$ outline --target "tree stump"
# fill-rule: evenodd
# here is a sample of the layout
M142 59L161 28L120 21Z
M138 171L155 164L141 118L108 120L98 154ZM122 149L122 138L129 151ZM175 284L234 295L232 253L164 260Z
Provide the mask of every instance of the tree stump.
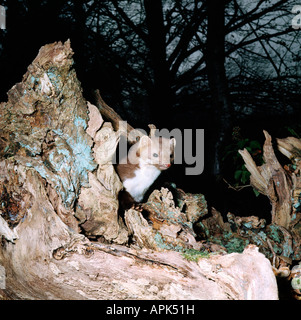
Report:
M20 83L16 84L8 93L8 102L1 104L0 113L0 260L1 272L5 271L5 287L0 287L0 298L11 299L278 299L277 286L270 262L253 246L246 247L242 253L205 252L206 246L195 239L194 223L207 212L206 203L202 195L191 195L179 190L179 198L174 200L171 192L165 189L155 191L144 206L145 217L140 211L131 209L125 213L124 220L119 216L118 194L122 186L112 164L112 157L116 149L120 135L109 122L104 122L98 108L86 102L82 95L82 90L73 67L72 50L69 41L50 44L42 47Z
M288 158L292 162L282 167L275 154L272 144L272 137L264 130L266 140L263 149L263 156L264 164L258 167L246 149L239 151L245 162L246 167L251 174L250 179L251 185L257 190L269 198L271 205L271 210L272 224L265 229L266 237L264 246L269 250L272 255L273 266L276 272L282 276L289 277L292 281L292 285L298 299L301 299L301 268L300 264L295 266L290 270L291 266L301 260L301 160L301 140L294 137L290 137L283 139L277 139L277 144L278 150Z

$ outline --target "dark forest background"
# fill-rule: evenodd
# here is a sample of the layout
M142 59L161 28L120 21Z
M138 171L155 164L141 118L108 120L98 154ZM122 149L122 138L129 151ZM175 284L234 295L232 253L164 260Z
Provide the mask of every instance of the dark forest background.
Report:
M203 193L210 204L224 213L231 211L239 216L252 215L268 218L270 209L267 199L255 194L251 187L247 187L249 176L236 150L247 147L260 165L263 140L262 129L266 130L274 137L301 136L300 114L301 90L299 83L301 75L301 30L292 29L292 9L297 0L184 0L180 1L160 0L104 1L5 0L0 2L6 9L6 30L0 30L0 101L7 101L7 91L16 83L20 81L28 66L36 56L40 47L50 42L71 40L76 70L83 87L85 99L94 102L93 91L98 88L105 101L133 126L146 129L149 123L154 123L158 128L205 129L205 168L203 174L196 176L185 176L184 166L174 165L158 184L169 179L188 192Z

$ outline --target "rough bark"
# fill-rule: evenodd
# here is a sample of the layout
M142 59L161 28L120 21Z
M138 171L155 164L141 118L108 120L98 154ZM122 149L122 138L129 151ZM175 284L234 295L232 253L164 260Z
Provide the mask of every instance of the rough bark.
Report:
M251 185L258 191L269 198L271 205L272 224L265 229L266 237L262 242L264 247L271 252L272 256L273 265L278 267L277 273L281 273L292 280L292 286L300 300L301 295L301 288L300 281L301 273L300 264L295 266L290 270L291 266L297 261L301 261L301 232L301 214L300 210L301 206L301 178L300 180L301 166L300 158L301 152L301 140L294 137L290 137L283 139L277 139L277 146L280 152L291 160L291 164L283 166L280 164L275 154L272 143L272 138L265 130L264 133L266 139L263 148L263 158L264 162L261 166L257 166L249 153L246 149L239 151L245 161L245 165L251 174L250 179ZM261 226L262 231L264 231L264 225Z
M264 165L258 168L246 149L240 152L245 161L246 167L251 172L251 184L261 193L267 196L270 200L272 207L272 222L284 227L288 228L290 223L292 210L292 202L291 204L293 186L291 177L281 166L276 157L273 149L271 136L265 131L264 132L266 140L263 149L263 155Z
M166 29L164 25L163 5L161 0L143 0L146 17L147 35L147 45L149 49L149 56L153 74L153 84L149 89L150 118L154 116L158 127L165 128L169 118L168 116L172 109L174 102L174 93L172 89L172 80L171 75L167 61L166 44Z
M21 82L14 86L8 93L8 102L1 104L0 113L0 214L0 265L5 268L6 288L0 291L0 298L21 299L277 299L277 287L270 263L253 245L240 253L225 254L221 246L214 248L196 240L193 225L201 217L208 212L204 196L188 194L181 190L174 190L175 200L170 189L155 190L143 208L143 212L132 209L125 212L124 221L118 214L118 194L122 186L112 164L112 158L120 137L110 122L104 122L97 108L86 102L82 95L80 84L72 67L72 50L68 41L64 44L59 42L42 47L37 57L29 67Z
M207 2L208 10L208 29L206 49L206 65L208 77L208 81L211 93L211 101L213 113L213 123L212 125L215 129L212 136L212 141L210 144L211 154L213 158L211 171L214 177L221 175L221 163L222 153L227 135L230 135L231 123L231 114L229 97L228 92L228 84L225 67L225 10L226 0L211 0Z

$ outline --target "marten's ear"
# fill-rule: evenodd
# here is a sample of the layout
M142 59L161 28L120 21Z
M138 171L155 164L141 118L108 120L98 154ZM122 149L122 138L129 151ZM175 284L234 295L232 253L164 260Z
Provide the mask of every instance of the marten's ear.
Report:
M139 144L140 149L142 147L148 147L151 143L151 138L147 137L149 136L143 135L140 139Z

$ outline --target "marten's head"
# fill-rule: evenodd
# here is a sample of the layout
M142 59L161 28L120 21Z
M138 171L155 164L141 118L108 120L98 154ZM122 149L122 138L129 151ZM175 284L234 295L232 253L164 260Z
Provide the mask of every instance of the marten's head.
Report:
M142 165L152 165L156 167L160 170L164 170L168 169L173 161L174 157L174 151L176 144L175 138L170 139L162 137L154 137L142 136L140 139L131 149L128 156L131 163L138 163Z

